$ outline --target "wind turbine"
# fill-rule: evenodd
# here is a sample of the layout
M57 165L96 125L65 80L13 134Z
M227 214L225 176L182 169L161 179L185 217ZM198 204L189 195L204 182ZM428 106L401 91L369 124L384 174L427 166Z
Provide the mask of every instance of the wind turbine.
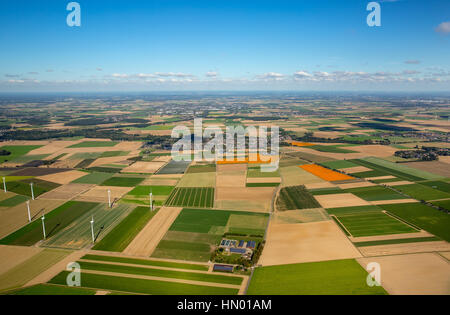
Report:
M92 215L92 220L90 221L91 227L92 243L95 243L94 228L94 218Z
M45 223L45 213L44 213L41 219L42 221L43 232L44 240L46 240L46 236Z
M30 202L28 199L26 203L27 205L28 215L28 219L31 224L31 219L30 206Z
M109 208L111 208L112 207L111 202L111 191L112 190L108 189L108 200Z
M152 212L153 210L153 199L152 201L153 197L152 190L150 193L150 208Z
M33 183L31 181L30 185L31 189L32 200L35 200L33 187Z

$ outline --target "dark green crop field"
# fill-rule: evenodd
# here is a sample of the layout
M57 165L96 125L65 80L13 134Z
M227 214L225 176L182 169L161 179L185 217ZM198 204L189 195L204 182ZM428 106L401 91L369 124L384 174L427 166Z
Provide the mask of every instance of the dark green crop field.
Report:
M45 215L45 222L47 237L47 239L50 238L58 232L68 226L79 217L95 207L98 203L87 202L69 201L51 212ZM7 245L32 246L43 239L42 222L40 217L34 221L19 230L0 240L0 244Z

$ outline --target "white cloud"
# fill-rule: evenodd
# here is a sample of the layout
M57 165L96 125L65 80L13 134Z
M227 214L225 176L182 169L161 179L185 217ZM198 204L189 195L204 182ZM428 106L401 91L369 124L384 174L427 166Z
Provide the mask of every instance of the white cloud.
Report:
M260 74L262 75L257 75L256 78L260 80L282 80L284 77L284 75L279 73L273 72L267 72L269 73Z
M418 60L407 60L403 62L406 64L419 64L422 62Z
M215 78L220 75L219 74L219 73L214 71L210 71L206 73L205 76L209 78Z
M438 25L435 29L436 32L441 33L447 34L450 33L450 21L446 21L448 22L444 22Z
M311 74L305 71L298 71L294 73L294 77L297 79L307 78L311 78L312 76Z

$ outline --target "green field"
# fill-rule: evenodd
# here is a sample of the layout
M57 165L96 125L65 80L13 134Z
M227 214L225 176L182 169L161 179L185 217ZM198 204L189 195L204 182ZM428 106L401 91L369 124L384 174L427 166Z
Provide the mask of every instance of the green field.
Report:
M203 173L216 172L216 165L214 164L209 164L205 165L194 165L189 167L186 173L187 174L199 173Z
M172 193L169 197L166 202L166 206L181 207L188 207L211 208L214 206L214 188L200 187L179 187L174 189Z
M208 271L209 267L203 264L199 264L183 263L166 261L145 259L132 258L115 256L91 255L88 254L82 257L83 260L90 260L108 262L112 262L128 264L147 266L163 267L167 268L184 269L189 270Z
M435 189L431 188L431 187L419 184L410 184L412 185L407 185L395 186L394 188L410 196L415 199L429 201L429 200L450 199L450 193Z
M331 208L327 208L326 210L329 214L333 214L338 216L348 214L357 214L371 212L377 211L381 211L382 209L377 206L373 205L368 205L366 206L357 206L349 207Z
M20 195L17 195L2 201L0 201L0 207L13 207L22 203L28 200L29 199L24 196Z
M334 161L331 161L319 163L322 165L332 169L338 169L354 167L358 166L358 165L349 161L345 160L338 160Z
M69 226L44 242L43 246L55 247L69 249L81 249L90 247L92 244L92 238L90 222L93 217L94 219L94 235L96 242L101 241L103 237L107 235L112 230L133 210L134 206L124 204L120 204L110 208L105 204L99 204L86 213L84 213L73 221Z
M384 175L393 175L402 179L412 181L419 181L427 179L430 180L443 178L440 176L436 175L423 171L409 167L396 163L391 162L378 158L374 158L370 157L365 159L349 160L352 162L369 168L384 173Z
M10 155L2 156L0 156L0 163L4 163L6 161L11 161L16 159L25 155L29 152L39 148L43 146L39 145L7 145L5 146L1 146L0 148L1 150L5 150L12 153Z
M208 286L195 285L180 283L152 280L148 280L131 278L81 273L83 287L94 288L107 290L156 295L234 295L238 293L238 289L224 288ZM64 271L51 280L50 283L56 284L65 285L68 272Z
M67 148L82 148L101 147L112 147L118 144L118 142L110 141L84 141L77 144L73 145Z
M96 185L100 184L104 182L113 176L114 175L110 173L94 172L86 175L72 182L72 183L83 184L96 184Z
M261 171L261 167L249 167L247 171L247 177L250 178L259 178L276 177L280 177L280 174L278 170L274 172L263 172Z
M381 205L380 207L409 222L449 242L450 242L450 215L420 203L409 203L407 204L403 204Z
M110 232L98 243L92 248L95 250L100 250L114 252L121 252L127 247L140 231L144 228L147 223L157 212L151 212L148 207L137 207Z
M78 295L95 295L97 291L96 290L76 287L71 287L59 285L44 284L41 284L29 287L28 287L11 292L6 293L9 295L30 295L34 296L38 295L47 296L58 296L69 295L73 296Z
M154 195L161 195L165 196L170 195L172 191L175 188L172 186L138 186L128 193L129 195L138 196L144 196L148 197L151 191Z
M356 153L358 152L342 148L338 146L328 145L316 145L308 147L314 150L322 152L341 153Z
M246 187L276 187L280 185L280 183L246 183Z
M101 186L107 186L128 187L134 187L140 184L144 179L145 178L133 177L111 177L102 183Z
M443 200L439 201L433 201L432 204L436 206L441 207L447 210L450 210L450 200Z
M325 188L309 190L310 193L314 196L322 195L335 194L343 193L346 192L338 187L335 188Z
M39 196L60 186L60 185L55 183L42 180L34 179L25 179L27 180L22 180L14 182L9 182L7 185L7 190L15 193L21 195L30 197L32 196L31 191L30 183L33 183L33 188L35 199Z
M17 289L47 270L52 266L67 256L71 252L53 249L44 249L44 250L32 256L32 257L17 265L11 269L0 275L0 291L3 291Z
M274 266L256 268L251 280L247 293L249 295L350 295L387 294L385 290L381 287L369 287L366 282L367 272L354 260L338 260L332 261Z
M191 163L190 161L177 161L171 160L168 164L158 171L157 174L184 174L186 170Z
M408 198L390 189L380 186L371 186L369 187L364 187L347 189L342 192L351 193L367 201L391 200L404 199Z
M380 240L376 241L356 242L352 243L357 247L375 246L382 245L401 244L412 243L427 242L436 241L440 241L441 239L437 237L419 237L421 238L416 238L396 239Z
M131 152L129 151L104 151L100 156L100 158L108 157L112 157L125 156L129 154Z
M445 192L450 192L450 183L448 183L444 181L427 181L425 182L420 182L420 184L425 185L434 189L436 189Z
M277 209L281 211L303 209L320 208L320 205L308 191L304 186L291 186L282 188L276 201Z
M418 232L418 231L409 226L394 218L393 218L382 212L366 212L358 214L356 213L337 216L339 220L351 234L352 236L357 237L368 236L383 235Z
M183 209L166 234L163 239L159 244L152 256L162 258L188 260L205 262L209 260L212 253L212 249L220 240L224 234L228 234L231 239L233 234L242 236L249 235L257 235L263 238L268 220L268 214L218 210Z
M49 239L56 234L71 224L82 215L88 212L95 207L97 203L70 201L45 215L45 220L47 239ZM0 240L0 244L7 245L32 246L43 239L43 235L41 218L39 217L34 221L19 230Z
M152 268L119 265L89 262L79 262L82 270L88 270L126 274L147 276L167 278L171 278L197 281L239 285L242 283L243 278L241 277L226 276L214 274L201 273L197 273L185 271L181 271L167 270Z

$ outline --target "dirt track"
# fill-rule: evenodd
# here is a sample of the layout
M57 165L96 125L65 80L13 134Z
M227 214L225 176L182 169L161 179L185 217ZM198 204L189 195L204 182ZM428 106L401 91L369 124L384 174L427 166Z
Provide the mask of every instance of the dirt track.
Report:
M162 207L158 212L149 222L144 228L129 245L124 251L124 254L136 256L143 256L147 257L151 256L158 244L172 224L180 212L181 212L182 208Z

